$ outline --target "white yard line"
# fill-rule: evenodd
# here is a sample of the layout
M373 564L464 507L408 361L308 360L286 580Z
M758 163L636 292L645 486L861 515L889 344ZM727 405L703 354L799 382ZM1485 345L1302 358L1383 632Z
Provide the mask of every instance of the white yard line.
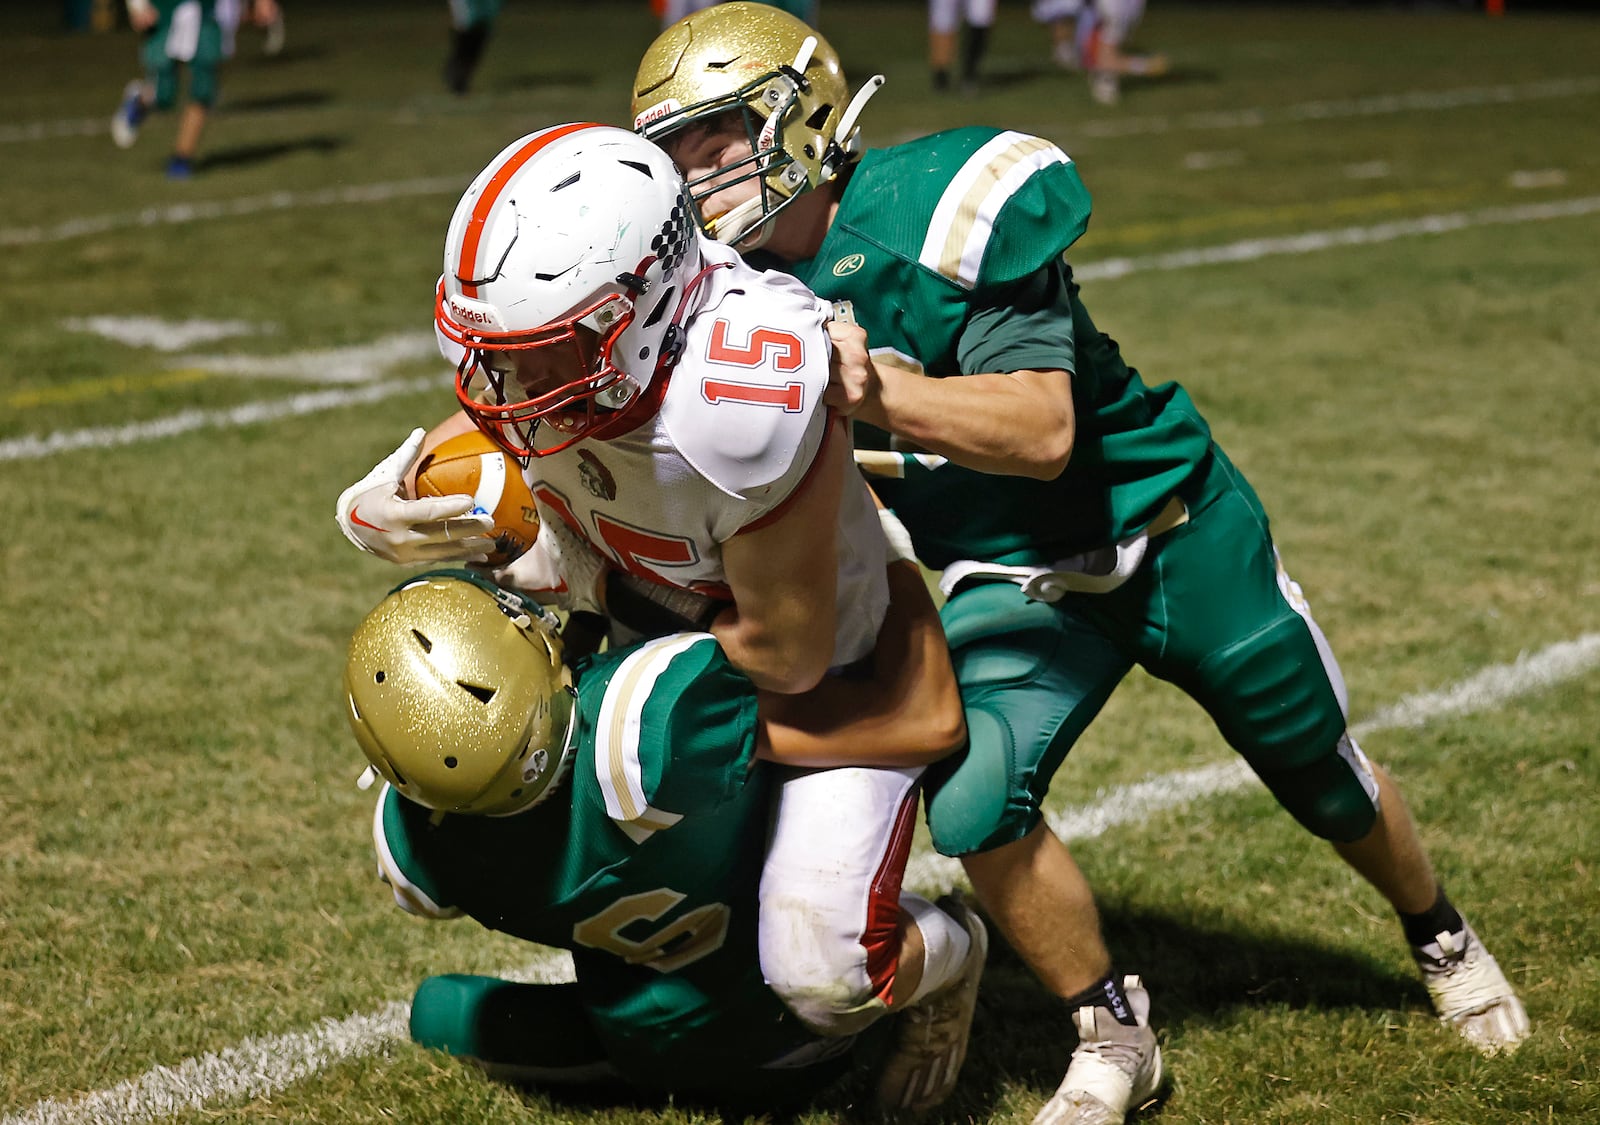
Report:
M1580 96L1600 91L1600 80L1592 77L1551 78L1534 82L1369 96L1361 98L1325 99L1276 107L1261 107L1127 118L1120 117L1082 123L1073 130L1083 136L1114 137L1195 130L1210 130L1390 115L1412 112L1432 112ZM109 132L109 114L102 117L52 120L0 126L0 144L93 136ZM382 111L390 114L395 108L384 104ZM356 107L345 106L334 107L344 112Z
M52 243L124 229L181 225L209 219L251 216L267 212L386 201L403 197L460 193L470 181L469 175L439 177L298 192L284 191L236 198L146 208L139 211L86 217L44 226L0 229L0 246L19 246Z
M1533 204L1438 214L1374 225L1331 229L1273 238L1249 239L1221 245L1152 255L1105 259L1076 267L1073 274L1079 281L1116 279L1137 273L1252 261L1274 256L1300 255L1341 247L1375 244L1484 226L1518 224L1600 213L1600 195ZM201 428L228 428L306 414L439 386L437 378L370 384L361 388L301 394L288 399L257 402L223 410L191 411L147 422L0 440L0 463L40 458L85 448L107 448L167 437ZM190 357L189 363L216 363L218 370L256 371L278 375L294 375L308 370L303 355L226 361ZM375 350L365 358L374 362L396 358L413 358L429 351L418 336L397 336L367 347Z
M129 1125L245 1099L266 1098L332 1065L376 1054L407 1039L407 1004L397 1000L373 1012L323 1022L308 1031L248 1039L238 1046L184 1060L173 1067L157 1067L136 1078L79 1098L44 1100L23 1112L0 1120L0 1125ZM1352 728L1358 736L1396 727L1417 727L1433 720L1465 716L1491 709L1516 698L1586 674L1600 664L1600 634L1587 634L1520 657L1513 664L1490 667L1442 691L1408 697ZM1162 776L1101 792L1093 804L1050 814L1050 825L1068 842L1098 836L1114 826L1147 820L1158 813L1248 786L1255 776L1238 760ZM930 893L949 888L961 874L955 860L919 853L908 867L906 885ZM510 975L523 980L570 980L570 958L552 950Z
M1392 115L1403 113L1433 112L1590 95L1600 91L1600 77L1579 77L1438 91L1418 91L1356 98L1319 100L1278 107L1264 107L1085 121L1065 131L1070 136L1109 138L1193 131L1221 130Z
M1439 91L1417 91L1352 99L1320 100L1278 107L1263 107L1083 122L1073 127L1071 135L1103 138L1176 132L1243 128L1421 112L1435 112L1489 105L1506 105L1529 101L1587 96L1600 91L1600 78L1584 77ZM307 192L286 191L234 199L150 208L136 212L85 217L49 225L0 229L0 247L58 242L119 229L192 223L200 220L254 215L262 212L328 206L418 195L447 194L463 190L471 175L440 177ZM0 143L38 140L103 131L107 127L105 118L0 127Z
M363 385L357 388L308 392L284 398L249 403L230 408L186 411L163 418L117 426L53 432L42 437L31 435L0 441L0 462L40 459L60 453L130 445L204 429L229 429L385 399L391 396L429 391L442 392L448 384L438 375Z
M1226 244L1157 254L1104 259L1073 268L1074 278L1080 281L1116 279L1135 273L1184 269L1201 266L1254 261L1272 256L1301 255L1335 248L1383 243L1410 237L1442 234L1476 227L1510 225L1590 215L1600 211L1600 195L1548 202L1436 214L1372 225L1328 229L1278 237L1248 239Z

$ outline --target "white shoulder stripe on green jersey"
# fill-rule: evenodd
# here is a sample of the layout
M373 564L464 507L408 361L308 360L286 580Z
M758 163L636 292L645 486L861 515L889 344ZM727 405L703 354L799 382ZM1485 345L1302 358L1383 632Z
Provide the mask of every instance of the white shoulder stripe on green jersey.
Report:
M642 713L656 684L677 656L698 643L716 643L708 633L678 634L646 642L622 661L611 678L596 722L595 769L609 816L639 843L643 837L627 831L629 824L649 831L670 827L682 816L650 808L643 789L640 744Z
M973 153L951 180L936 206L919 258L920 263L969 289L976 285L995 219L1004 204L1033 173L1055 163L1071 164L1070 157L1048 140L1013 131L1004 131Z

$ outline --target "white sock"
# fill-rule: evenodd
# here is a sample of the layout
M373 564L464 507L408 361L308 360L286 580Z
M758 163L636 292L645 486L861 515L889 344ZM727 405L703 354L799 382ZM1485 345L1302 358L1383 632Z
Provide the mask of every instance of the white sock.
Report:
M916 990L903 1006L908 1007L917 1003L931 993L940 990L954 980L971 949L971 937L961 923L927 900L909 892L902 892L899 905L921 932L924 948L923 973Z

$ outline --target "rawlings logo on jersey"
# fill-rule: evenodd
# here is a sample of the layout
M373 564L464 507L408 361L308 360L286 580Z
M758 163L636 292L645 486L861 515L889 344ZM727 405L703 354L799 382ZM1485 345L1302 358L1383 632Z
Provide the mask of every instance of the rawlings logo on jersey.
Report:
M837 277L845 277L858 271L864 266L866 259L862 253L852 253L836 261L831 270L832 274Z

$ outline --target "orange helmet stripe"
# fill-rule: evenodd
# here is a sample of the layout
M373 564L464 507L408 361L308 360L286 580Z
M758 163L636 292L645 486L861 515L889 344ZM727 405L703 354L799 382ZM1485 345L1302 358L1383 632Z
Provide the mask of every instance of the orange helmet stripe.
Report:
M537 134L502 164L485 186L474 206L471 217L464 228L457 269L471 270L474 277L477 272L477 254L488 215L509 180L530 159L549 144L563 137L584 129L604 127L592 122L578 122L551 128ZM478 286L458 277L462 284L462 295L471 298L478 298Z

